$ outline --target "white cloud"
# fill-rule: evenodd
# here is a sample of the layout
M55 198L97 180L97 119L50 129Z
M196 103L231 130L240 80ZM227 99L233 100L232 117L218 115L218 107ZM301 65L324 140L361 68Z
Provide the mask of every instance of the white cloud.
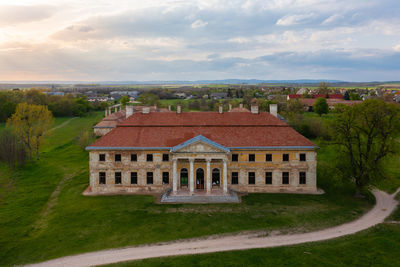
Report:
M400 44L397 45L392 48L396 51L399 51L400 53Z
M310 14L301 14L291 15L287 15L279 19L276 23L276 25L283 26L288 26L300 24L308 22L309 20L315 16L313 13L308 13Z
M195 29L205 27L208 23L209 22L205 22L200 19L198 20L197 20L191 24L191 28Z

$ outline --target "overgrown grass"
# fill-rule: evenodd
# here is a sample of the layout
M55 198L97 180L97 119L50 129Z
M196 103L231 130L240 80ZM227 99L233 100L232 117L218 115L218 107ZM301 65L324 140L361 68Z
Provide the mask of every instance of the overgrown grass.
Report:
M243 197L243 204L234 204L192 205L188 204L172 205L163 205L155 204L153 196L134 195L85 197L80 194L88 185L88 154L77 145L75 139L82 130L89 129L103 116L99 113L85 118L76 118L63 127L53 131L42 150L40 160L29 164L21 170L13 172L14 187L0 198L0 265L10 265L34 262L67 255L109 248L225 233L247 230L262 230L307 231L327 227L355 219L371 207L371 202L353 198L349 192L328 188L326 195L262 194L253 194ZM66 120L58 119L55 123L60 124Z
M400 226L396 225L380 225L371 229L352 235L328 241L285 247L281 247L264 249L256 249L248 250L185 256L157 258L131 262L108 265L121 267L148 266L399 266L400 244Z

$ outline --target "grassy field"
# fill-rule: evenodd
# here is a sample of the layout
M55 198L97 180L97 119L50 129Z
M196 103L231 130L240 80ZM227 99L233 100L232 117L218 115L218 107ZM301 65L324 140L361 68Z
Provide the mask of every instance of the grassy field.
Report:
M7 186L7 190L0 191L0 265L6 266L40 261L56 257L109 248L217 234L260 229L268 231L277 230L292 232L313 230L327 227L355 219L371 207L372 203L364 199L355 199L350 191L327 186L330 182L329 177L319 177L319 183L327 188L327 193L319 196L282 194L251 194L244 197L242 204L192 205L188 204L172 205L156 205L153 196L142 196L138 195L85 197L80 194L88 185L88 154L76 144L76 138L82 130L89 129L101 118L102 112L83 118L76 118L63 127L53 131L43 147L40 160L27 165L21 170L10 173L4 165L0 166L0 178L1 186ZM55 126L65 122L67 118L55 120Z
M286 247L282 247L263 249L256 249L241 251L235 251L219 253L173 257L150 259L132 262L109 265L121 267L148 266L399 266L400 244L400 225L395 225L383 224L356 234L349 236L327 241Z

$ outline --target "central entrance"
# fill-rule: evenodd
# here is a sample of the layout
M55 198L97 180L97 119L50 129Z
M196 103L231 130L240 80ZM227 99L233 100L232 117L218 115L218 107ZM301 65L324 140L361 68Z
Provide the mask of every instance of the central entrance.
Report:
M200 168L196 170L196 189L199 189L204 190L204 170Z

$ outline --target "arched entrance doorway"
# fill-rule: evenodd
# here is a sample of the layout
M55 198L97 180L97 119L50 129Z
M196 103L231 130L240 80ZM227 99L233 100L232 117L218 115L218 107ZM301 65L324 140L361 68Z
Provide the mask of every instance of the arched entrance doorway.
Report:
M196 189L204 189L204 170L200 168L196 170Z
M212 171L212 186L219 187L220 185L220 170L218 168L214 168Z
M182 168L184 169L181 169L180 174L180 186L183 187L188 187L188 170L186 168Z

